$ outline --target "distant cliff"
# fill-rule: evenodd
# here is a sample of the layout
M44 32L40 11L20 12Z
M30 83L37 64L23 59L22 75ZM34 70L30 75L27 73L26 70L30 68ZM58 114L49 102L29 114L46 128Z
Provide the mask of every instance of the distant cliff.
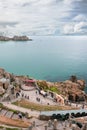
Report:
M15 36L11 38L9 37L4 36L0 36L0 41L31 41L33 39L31 39L26 36Z
M77 76L71 76L71 79L61 82L49 82L41 80L38 80L37 82L39 87L42 89L47 91L48 90L55 92L61 95L67 99L67 100L77 102L83 101L87 100L87 95L84 91L85 85L86 87L85 81L80 79L79 81L76 77Z

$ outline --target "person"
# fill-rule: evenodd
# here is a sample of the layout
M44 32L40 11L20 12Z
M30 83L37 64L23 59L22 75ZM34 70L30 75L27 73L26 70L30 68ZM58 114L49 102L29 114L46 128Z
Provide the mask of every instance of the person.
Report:
M22 114L20 112L18 115L21 120L22 118Z
M83 110L85 106L85 105L83 103L82 108Z
M24 97L24 93L22 93L22 97Z
M76 107L77 109L78 105L76 102Z
M29 99L29 96L26 98Z

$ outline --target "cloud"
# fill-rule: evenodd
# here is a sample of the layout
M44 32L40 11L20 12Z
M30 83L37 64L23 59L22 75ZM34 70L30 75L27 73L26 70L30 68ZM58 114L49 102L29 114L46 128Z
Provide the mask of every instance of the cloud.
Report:
M13 27L19 23L17 22L8 22L2 21L4 22L0 22L0 25L4 27L9 26L13 26Z
M72 20L76 22L77 22L80 21L78 22L82 21L86 22L87 21L87 17L85 15L81 14L80 14L76 16L72 19Z
M74 23L68 24L63 27L63 33L67 35L73 34L74 35L79 35L77 34L81 35L85 35L87 32L87 22L77 22L79 23Z
M87 22L81 22L77 23L74 27L74 32L78 34L79 32L79 34L83 34L87 33Z
M86 20L87 14L87 1L85 0L43 0L45 1L39 0L0 0L0 25L3 31L7 31L8 29L8 33L14 35L16 32L16 34L41 35L61 35L74 34L78 35L86 33L86 24L87 18Z
M74 32L74 27L71 23L71 25L67 24L63 27L63 34L73 34Z

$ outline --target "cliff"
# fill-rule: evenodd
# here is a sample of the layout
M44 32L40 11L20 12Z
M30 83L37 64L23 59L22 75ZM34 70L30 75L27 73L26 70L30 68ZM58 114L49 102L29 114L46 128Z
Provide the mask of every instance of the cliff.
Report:
M85 85L86 87L85 81L81 79L77 79L77 77L75 76L70 76L72 77L68 80L61 82L49 82L42 80L38 80L36 81L38 86L41 90L54 92L60 95L65 99L74 102L72 101L77 102L78 102L87 100L87 96L85 92L84 91ZM11 86L11 84L13 85L17 88L15 89L18 90L20 89L20 87L25 79L29 79L29 77L25 76L17 76L9 73L4 70L5 69L0 68L0 87L4 87L5 89L8 87L8 80ZM3 85L4 82L4 86Z
M41 89L46 90L44 91L49 91L47 90L55 92L61 95L62 95L62 97L68 101L68 100L72 102L78 102L87 100L87 96L85 92L84 93L84 89L86 85L85 86L85 81L81 79L80 80L78 79L74 82L70 79L62 82L50 82L39 80L37 81L38 85L40 88Z
M4 36L0 36L0 41L31 41L33 39L31 39L26 36L15 36L11 38L9 37Z

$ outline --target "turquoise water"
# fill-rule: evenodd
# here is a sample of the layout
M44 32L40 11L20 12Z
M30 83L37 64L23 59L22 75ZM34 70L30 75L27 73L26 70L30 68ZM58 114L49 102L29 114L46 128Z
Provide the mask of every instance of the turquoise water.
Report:
M6 70L6 71L19 75L28 75L37 79L44 79L52 81L60 81L68 79L71 75L76 75L80 78L82 78L86 80L87 82L87 37L69 37L71 36L66 37L60 36L62 37L52 36L46 36L38 37L40 36L34 37L30 36L33 40L34 41L22 42L15 42L11 41L7 42L0 42L0 67L5 68Z

